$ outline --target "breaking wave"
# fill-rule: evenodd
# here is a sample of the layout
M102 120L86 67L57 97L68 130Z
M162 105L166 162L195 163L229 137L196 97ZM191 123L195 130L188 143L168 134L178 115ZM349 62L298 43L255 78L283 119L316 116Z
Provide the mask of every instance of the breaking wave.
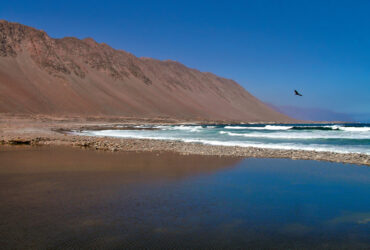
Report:
M220 125L159 125L155 126L145 125L137 126L137 128L157 128L154 130L126 130L124 128L117 130L83 131L79 134L94 136L119 137L126 138L166 140L200 143L212 145L229 146L252 147L275 149L307 150L316 151L325 151L343 153L361 153L370 155L370 125L364 124L355 124L347 125L339 124L313 125L309 124L305 125L296 124L288 125L276 125L267 124L263 125L230 125L226 126Z
M293 126L273 125L267 125L263 126L226 126L223 128L234 130L232 129L257 130L322 130L326 131L335 130L339 130L355 132L366 132L370 131L370 127L362 127L346 126L332 125L318 126L320 125L312 126Z
M303 133L236 133L225 131L221 131L218 133L222 134L226 134L230 136L238 136L254 138L261 138L282 139L288 140L291 139L351 139L366 140L370 140L370 135L366 135L346 134L325 134L319 133L321 134Z

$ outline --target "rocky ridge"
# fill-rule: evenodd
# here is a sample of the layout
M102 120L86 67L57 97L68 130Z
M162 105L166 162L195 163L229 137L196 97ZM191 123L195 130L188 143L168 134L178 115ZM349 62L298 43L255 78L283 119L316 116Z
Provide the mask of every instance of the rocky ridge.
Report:
M289 122L294 120L275 111L260 101L249 93L235 81L189 68L178 62L168 60L164 61L148 58L139 58L127 52L115 49L103 43L98 43L91 38L81 39L70 37L58 39L51 38L43 31L17 23L13 23L2 20L0 26L0 113L62 115L96 116L155 117L201 120L244 121L266 121Z

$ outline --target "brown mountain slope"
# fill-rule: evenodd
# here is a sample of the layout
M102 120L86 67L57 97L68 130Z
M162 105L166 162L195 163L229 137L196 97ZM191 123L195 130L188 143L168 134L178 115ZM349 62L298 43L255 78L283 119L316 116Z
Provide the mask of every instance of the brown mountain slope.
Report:
M273 110L261 102L232 80L222 78L210 73L204 73L173 61L162 61L146 58L138 58L131 54L123 51L114 49L105 44L100 44L89 38L82 40L70 37L59 39L50 38L45 32L19 24L0 20L0 113L23 113L57 115L100 116L121 116L154 118L155 117L167 117L181 119L250 121L291 121L292 119Z

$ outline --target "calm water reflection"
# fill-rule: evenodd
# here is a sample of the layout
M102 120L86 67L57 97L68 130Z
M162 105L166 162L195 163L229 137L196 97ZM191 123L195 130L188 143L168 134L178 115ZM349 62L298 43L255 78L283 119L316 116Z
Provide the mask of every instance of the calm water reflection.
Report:
M144 248L273 248L370 248L370 167L311 161L296 161L281 159L240 159L162 154L112 153L56 148L3 148L0 151L0 242L2 248Z

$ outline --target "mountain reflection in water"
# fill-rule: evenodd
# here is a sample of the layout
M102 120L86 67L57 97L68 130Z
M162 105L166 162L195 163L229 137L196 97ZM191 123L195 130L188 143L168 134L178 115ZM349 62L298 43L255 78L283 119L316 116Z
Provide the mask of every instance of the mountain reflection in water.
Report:
M276 159L243 159L208 156L185 156L169 153L113 153L55 147L1 147L0 152L0 243L3 249L18 248L229 248L346 248L368 248L370 244L369 236L370 228L370 167L323 162Z

